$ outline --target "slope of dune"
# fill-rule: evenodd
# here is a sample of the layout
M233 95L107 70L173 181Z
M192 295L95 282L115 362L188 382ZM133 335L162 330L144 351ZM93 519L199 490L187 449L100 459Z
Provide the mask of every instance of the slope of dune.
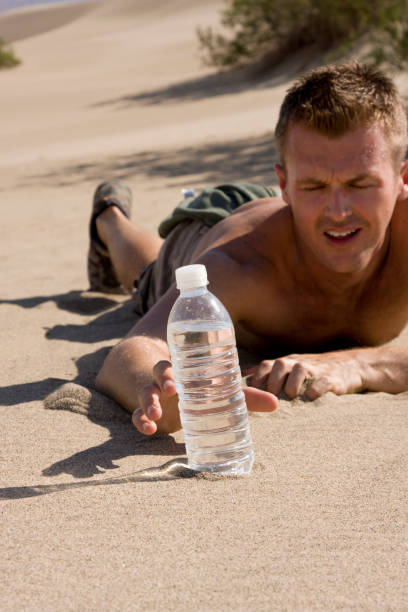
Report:
M0 73L2 123L0 156L1 258L1 439L0 502L1 508L0 609L9 612L108 612L172 610L179 612L266 612L286 610L405 610L408 599L406 531L407 485L407 394L366 393L339 397L329 394L312 403L283 401L276 413L250 416L256 459L252 475L246 479L185 478L179 460L186 456L182 433L146 439L134 430L128 414L92 389L94 378L109 350L136 322L128 297L90 293L86 270L89 219L93 192L100 181L113 177L127 181L133 192L133 220L151 232L181 199L181 187L202 187L235 180L273 183L276 154L272 133L282 98L303 58L283 64L264 81L255 82L240 74L215 74L200 64L195 27L217 24L224 0L113 0L89 4L24 9L7 18L14 21L15 51L24 61L18 68Z
M273 91L263 83L255 84L243 79L235 81L224 75L208 78L212 71L202 66L199 56L196 29L197 25L213 25L217 23L222 2L200 0L192 4L182 0L158 2L148 9L143 2L106 2L69 24L41 35L18 41L14 47L24 63L17 70L2 74L3 97L2 102L4 112L16 119L7 124L4 135L7 143L7 157L0 157L0 165L18 160L30 161L37 157L40 145L42 158L55 159L64 156L87 156L100 154L106 139L123 153L161 146L187 146L192 143L209 142L223 138L241 138L273 129L277 114L277 103L288 81L280 75L275 79L277 86ZM31 113L27 113L27 99L13 92L29 90Z
M94 2L64 2L55 5L49 4L25 7L9 11L5 14L0 14L0 38L8 43L38 35L43 33L65 25L77 19L95 8Z

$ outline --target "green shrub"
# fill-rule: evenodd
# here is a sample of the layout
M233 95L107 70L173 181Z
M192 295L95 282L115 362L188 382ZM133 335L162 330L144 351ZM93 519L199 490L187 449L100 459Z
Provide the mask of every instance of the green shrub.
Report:
M15 56L13 51L4 41L0 39L0 69L6 68L10 68L19 65L21 62L21 60Z
M197 32L205 64L223 67L235 66L268 55L280 60L301 48L312 45L321 51L343 50L357 42L361 38L372 44L372 59L377 62L392 58L395 63L408 61L408 0L226 0L227 4L221 14L221 24L229 35L215 31L211 28L198 28Z

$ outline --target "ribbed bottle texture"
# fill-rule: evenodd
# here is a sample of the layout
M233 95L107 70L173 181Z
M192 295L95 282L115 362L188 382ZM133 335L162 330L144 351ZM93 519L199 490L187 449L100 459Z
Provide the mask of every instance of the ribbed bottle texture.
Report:
M243 392L234 331L229 315L219 300L204 287L182 291L170 314L167 334L179 402L179 407L189 465L195 470L238 475L248 474L251 470L254 458L248 420L248 415Z

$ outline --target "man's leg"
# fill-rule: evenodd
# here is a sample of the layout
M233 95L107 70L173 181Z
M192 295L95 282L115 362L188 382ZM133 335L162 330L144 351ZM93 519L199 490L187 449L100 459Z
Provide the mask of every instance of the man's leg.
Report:
M132 194L130 188L122 181L115 179L100 183L94 192L92 209L89 228L90 232L90 242L88 254L88 276L91 290L107 293L115 293L132 292L134 281L138 278L143 267L156 259L162 240L158 236L139 229L130 222L132 203Z
M115 206L109 206L96 219L96 226L99 238L106 247L114 269L118 279L125 289L131 294L134 281L138 278L141 271L145 266L156 259L163 241L159 236L140 229L135 225Z

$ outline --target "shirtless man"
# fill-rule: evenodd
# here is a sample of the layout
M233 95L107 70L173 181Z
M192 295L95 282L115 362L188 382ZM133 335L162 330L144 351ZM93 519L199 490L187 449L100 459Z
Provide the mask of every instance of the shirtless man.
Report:
M237 345L258 356L251 370L251 386L244 390L249 410L272 411L277 407L277 395L283 391L292 399L302 393L308 380L306 395L313 400L328 391L341 394L370 390L397 393L408 390L408 348L385 345L399 334L408 321L408 162L404 161L407 144L407 123L403 105L392 81L376 71L356 63L319 68L302 77L289 91L283 103L276 131L281 163L275 166L283 198L268 198L245 204L203 234L184 263L205 263L212 290L226 306L236 328ZM174 283L109 354L96 380L96 387L133 413L134 426L145 434L176 431L180 426L176 393L166 340L167 316L178 294ZM97 235L106 246L118 277L129 290L143 267L156 258L162 241L139 230L113 205L96 218Z

